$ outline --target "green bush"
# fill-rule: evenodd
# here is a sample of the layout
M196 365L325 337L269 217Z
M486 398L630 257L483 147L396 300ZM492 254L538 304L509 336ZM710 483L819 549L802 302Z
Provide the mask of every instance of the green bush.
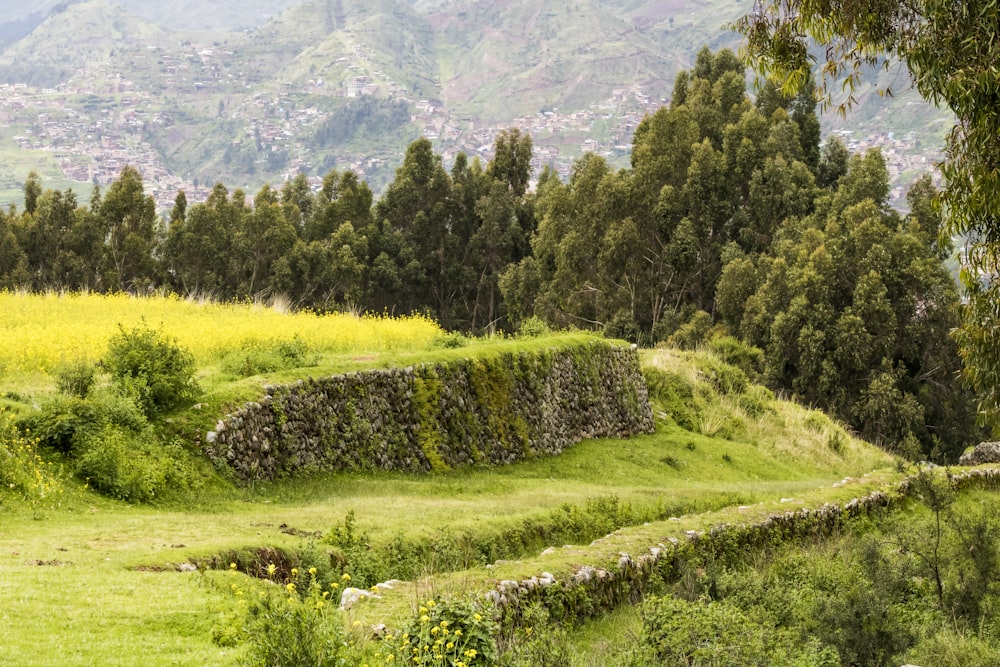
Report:
M85 400L76 396L57 396L42 404L37 412L31 413L21 418L18 425L21 431L31 433L44 446L66 454L77 453L79 443L104 427L109 425L122 427L128 430L137 431L144 429L147 424L145 416L130 398L113 393L97 391Z
M81 445L82 450L76 461L76 473L98 491L117 499L135 502L149 502L165 487L171 462L169 458L152 450L143 444L142 437L115 426L107 426L87 437Z
M552 331L545 321L536 316L532 316L522 321L518 328L518 337L523 338L534 338L549 334Z
M77 359L60 365L55 370L56 386L61 393L82 399L86 398L95 384L96 376L96 369L94 364L84 359Z
M696 431L698 427L698 411L696 405L693 388L689 382L677 373L646 366L641 370L649 391L650 398L664 412L681 427L690 431Z
M699 310L693 314L691 318L670 335L666 342L670 346L688 350L694 349L701 345L709 339L713 324L711 314Z
M290 340L274 339L263 341L249 341L238 350L227 351L222 357L221 364L223 371L238 377L247 377L280 370L312 366L318 363L319 357L300 336L296 335Z
M493 666L497 664L498 652L495 640L497 629L492 610L477 602L436 598L423 601L403 630L389 638L384 647L385 652L393 657L382 664L411 665L456 665L461 663L469 667Z
M431 343L431 347L437 349L452 349L464 347L470 343L470 339L466 336L459 332L451 332L439 335L434 338Z
M740 369L750 377L759 378L763 370L764 355L761 349L750 345L732 336L719 336L708 342L708 349L724 362Z
M713 356L701 354L694 357L696 367L702 380L710 384L713 390L721 395L740 394L747 390L750 381L746 373L737 367L721 361Z
M37 448L38 439L29 437L20 431L8 415L0 413L0 503L4 496L12 496L35 507L50 507L56 505L63 488L63 471L61 466L57 467L43 459Z
M775 413L776 411L773 405L775 398L773 393L765 387L758 385L750 385L745 392L737 395L736 400L740 408L751 418L757 418L762 416L767 413Z
M193 355L179 346L162 332L141 325L129 331L120 325L119 332L110 340L104 363L114 382L121 392L132 397L147 416L151 418L193 402L201 392L194 377L196 368Z
M247 643L247 650L238 664L248 667L320 667L359 664L356 653L346 639L343 620L330 595L316 579L314 568L307 574L294 569L291 580L277 590L272 585L265 589L249 590L246 596L240 586L232 583L232 590L239 597L247 600L246 612L237 635Z
M753 618L732 603L703 600L689 602L677 597L651 597L643 606L641 643L629 664L642 665L710 666L714 667L756 665L805 665L834 667L840 663L835 652L814 642L799 644L793 634Z
M504 654L505 664L515 667L535 667L541 665L548 667L569 667L572 663L567 632L558 624L553 622L547 609L538 603L529 606L525 611L518 627L509 632L508 647Z

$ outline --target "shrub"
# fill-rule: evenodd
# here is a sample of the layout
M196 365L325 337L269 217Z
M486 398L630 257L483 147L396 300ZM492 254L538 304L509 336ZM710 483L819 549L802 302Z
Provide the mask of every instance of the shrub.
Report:
M229 351L223 355L221 365L224 371L238 377L247 377L280 370L312 366L318 363L319 356L300 336L296 335L291 339L274 339L263 341L248 341L238 350Z
M385 650L392 657L387 659L384 664L429 665L453 665L462 664L468 667L492 666L497 664L498 654L495 638L497 627L492 617L492 611L479 603L457 600L430 599L422 603L402 631L395 634L386 641Z
M642 372L649 391L650 398L655 401L662 410L681 427L690 431L695 431L698 427L698 413L695 402L693 388L690 383L677 373L650 367L643 367Z
M194 357L161 331L154 330L142 325L128 331L120 325L118 334L111 338L104 362L115 383L123 393L135 398L136 402L148 417L154 417L194 401L200 393L195 377L195 366Z
M57 388L61 393L83 399L87 398L95 383L96 371L95 365L83 358L61 364L55 370L56 384Z
M510 646L504 656L513 667L535 667L541 665L548 667L568 667L572 664L567 633L562 627L552 621L548 609L537 603L529 606L525 611L520 623L521 627L511 633Z
M737 395L736 401L740 408L751 418L757 418L762 416L767 413L775 413L776 411L773 405L774 399L774 394L768 388L758 385L750 385L744 393Z
M9 495L31 505L44 507L54 505L63 489L62 478L62 468L45 461L38 452L38 439L29 437L19 431L13 421L8 416L0 414L0 496Z
M39 410L21 418L19 428L23 431L32 433L41 445L66 454L73 454L78 450L80 442L107 425L119 426L132 431L140 431L148 425L145 416L129 397L107 392L95 392L87 400L74 396L58 396L42 404Z
M709 313L699 310L692 315L690 319L673 332L666 341L668 345L682 349L695 349L707 340L713 325L712 318Z
M702 354L693 358L701 379L709 383L715 392L724 395L744 393L750 384L749 377L739 368L723 362L712 356Z
M708 344L708 349L724 362L740 369L748 375L755 378L759 377L763 369L764 354L761 349L750 345L732 336L721 336L711 340Z
M808 643L805 647L796 646L792 634L768 626L758 624L738 607L729 603L703 600L692 602L669 596L651 598L643 605L643 628L640 647L630 664L739 666L746 665L837 665L836 654L829 649Z
M534 338L549 334L551 330L544 320L536 316L532 316L522 321L518 328L518 337L523 338Z
M87 480L89 484L102 493L118 499L136 502L148 502L165 487L171 461L143 444L142 438L121 428L109 425L85 439L81 446L82 451L77 458L77 475Z
M437 336L431 341L431 348L448 349L452 349L464 347L470 343L470 339L459 332L449 332Z
M70 453L79 434L99 428L100 418L90 402L75 396L58 396L42 404L37 412L27 414L20 419L18 426L23 432L33 434L39 444L63 453Z
M328 593L316 579L314 568L306 574L293 569L293 578L282 587L252 590L244 598L244 590L236 584L232 584L233 594L248 601L239 636L249 644L246 653L238 663L247 667L286 667L340 665L358 664L355 653L347 642L342 619Z

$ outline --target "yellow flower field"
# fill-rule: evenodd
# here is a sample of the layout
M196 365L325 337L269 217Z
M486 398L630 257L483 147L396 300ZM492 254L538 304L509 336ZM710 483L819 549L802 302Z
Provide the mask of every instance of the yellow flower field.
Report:
M424 348L443 331L432 320L418 316L397 318L338 314L318 316L308 312L284 313L264 306L195 302L176 297L134 297L124 294L55 294L33 295L0 291L0 376L49 371L62 362L78 359L98 360L120 325L130 329L143 322L150 327L160 329L194 354L199 363L205 363L226 350L237 349L251 341L290 340L296 335L317 352L348 353L384 352Z

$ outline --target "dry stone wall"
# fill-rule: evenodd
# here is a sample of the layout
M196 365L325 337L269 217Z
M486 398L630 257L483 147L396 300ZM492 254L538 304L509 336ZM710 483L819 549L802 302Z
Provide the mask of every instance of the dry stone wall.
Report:
M653 431L653 416L635 350L598 340L560 348L500 354L494 357L353 373L265 388L264 397L223 418L207 436L206 451L214 462L228 466L241 481L269 480L301 472L352 470L433 471L480 464L506 464L538 455L552 455L585 438L606 437L621 438Z
M840 505L829 503L817 508L805 508L772 514L756 522L741 524L720 524L707 531L689 531L681 538L667 537L641 554L620 552L614 560L601 566L583 565L559 576L547 572L522 580L500 580L485 596L494 603L500 621L508 626L518 625L529 607L534 604L544 605L555 620L573 622L606 613L620 605L636 603L644 597L652 579L675 581L680 575L682 565L697 557L711 557L723 560L795 539L827 537L853 519L882 512L897 505L912 494L915 487L912 477L907 477L888 492L874 491ZM1000 491L1000 468L980 468L947 476L955 492L973 489Z

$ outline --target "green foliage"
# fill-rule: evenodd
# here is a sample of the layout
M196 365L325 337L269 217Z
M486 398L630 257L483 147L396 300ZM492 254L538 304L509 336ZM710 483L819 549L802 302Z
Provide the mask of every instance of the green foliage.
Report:
M551 333L550 327L540 318L536 316L531 316L521 321L518 327L518 337L525 338L535 338Z
M432 347L443 349L453 349L467 346L470 342L469 338L458 332L450 332L436 337L432 342Z
M385 651L390 657L381 664L433 665L475 667L496 665L499 656L496 644L497 625L493 618L493 610L476 601L434 598L422 602L406 625L386 641Z
M524 612L519 622L518 627L504 633L507 647L503 654L503 665L511 667L534 667L540 665L548 667L570 667L573 663L566 630L552 619L547 609L540 604L531 604Z
M763 369L764 355L763 350L752 346L732 336L720 336L710 339L707 346L709 350L727 364L739 368L751 378L758 379Z
M78 453L76 457L76 474L100 492L111 497L132 502L147 502L153 500L158 492L162 492L167 485L173 461L145 443L152 436L149 432L137 434L112 426L107 426L84 438L78 446Z
M121 392L133 397L146 415L152 418L193 402L201 392L195 379L196 368L193 356L164 334L145 325L141 325L129 330L120 325L119 332L110 340L104 363L114 382Z
M679 327L666 341L668 345L686 350L695 349L708 341L708 337L713 325L712 317L706 312L697 310L690 319Z
M55 369L56 387L61 393L85 400L96 382L96 369L93 363L85 359L78 359L62 364Z
M295 570L290 581L279 587L241 586L235 583L231 586L233 594L245 605L237 637L247 644L247 650L238 664L248 667L348 666L357 664L357 655L347 638L342 617L331 600L330 592L319 583L312 568L307 574Z
M931 102L947 106L954 114L956 122L947 139L946 159L942 166L946 184L937 209L944 213L942 238L962 236L971 240L963 253L964 264L962 279L970 305L963 310L962 325L956 337L965 362L964 378L978 393L981 423L990 423L1000 408L997 377L1000 366L992 334L995 328L998 282L988 278L996 273L995 221L999 211L995 198L984 195L998 189L996 136L1000 133L1000 119L991 111L1000 76L994 67L1000 6L989 2L970 12L957 12L946 3L922 2L911 5L887 2L867 7L844 7L832 14L820 5L796 0L788 3L768 2L736 23L748 41L747 50L751 60L774 80L792 87L805 80L815 70L806 43L812 39L826 47L822 89L828 102L827 84L840 80L849 93L840 107L843 111L857 101L852 92L872 65L882 64L888 69L892 53L906 64L920 94Z
M630 662L637 665L706 666L779 665L823 665L832 667L839 664L835 653L812 642L798 643L790 633L763 624L734 604L703 599L695 602L669 597L651 597L643 604L643 633L640 639L641 647L631 658Z
M651 400L682 428L691 431L697 430L697 419L698 411L695 403L693 386L677 373L646 366L642 371L648 388Z
M14 421L0 410L0 504L7 498L12 497L37 509L50 508L56 506L63 491L63 469L44 459L39 450L37 436L20 431Z
M144 503L167 497L181 497L184 493L203 485L203 476L193 455L177 442L166 440L144 421L141 414L125 402L110 400L110 407L95 406L101 418L93 427L75 433L73 445L73 468L77 477L87 482L90 487L107 496L131 502Z
M282 370L312 366L318 362L318 354L297 334L291 340L279 339L246 342L237 350L227 350L222 357L221 364L224 371L237 377L245 377Z
M853 157L835 192L814 213L783 227L770 253L735 259L718 283L726 322L747 344L764 349L763 374L770 387L790 391L803 400L831 412L870 439L909 458L928 457L933 450L948 458L956 457L967 441L977 437L972 426L970 395L955 381L961 364L950 333L958 323L959 305L954 283L942 265L936 243L913 214L908 221L886 208L885 164L877 154Z

